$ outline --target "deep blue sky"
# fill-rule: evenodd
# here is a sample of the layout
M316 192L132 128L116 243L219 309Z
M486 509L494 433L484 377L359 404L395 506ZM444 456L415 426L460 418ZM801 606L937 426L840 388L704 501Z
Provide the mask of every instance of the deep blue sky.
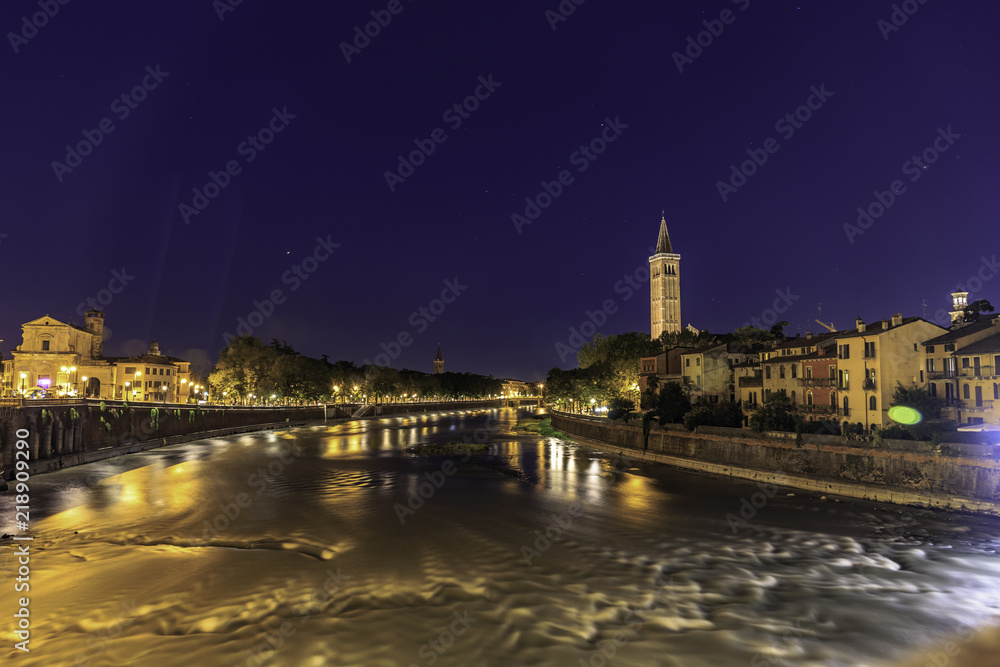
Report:
M1 335L5 351L20 342L20 324L46 313L67 320L123 268L134 278L106 307L110 355L133 351L154 337L175 355L214 361L228 332L275 288L287 298L254 334L286 339L302 352L363 362L404 331L413 339L393 365L429 371L439 341L449 369L536 380L561 361L555 347L608 298L619 308L600 329L604 333L649 329L648 287L627 301L614 285L646 263L664 208L675 250L682 254L683 321L721 333L766 313L780 288L798 297L784 316L793 331L817 331L816 316L842 327L900 312L934 318L955 285L976 274L997 249L1000 42L994 38L1000 5L929 0L886 40L877 23L893 14L891 2L585 2L553 31L545 14L558 0L514 3L411 2L348 64L340 46L388 2L286 3L246 0L221 20L211 0L69 3L15 53L8 36L0 50L5 86L5 131L0 142L0 266L4 268ZM510 218L565 168L575 177L556 201L519 235ZM392 193L383 174L438 127L449 138ZM781 148L724 203L716 183L772 136ZM899 178L908 188L875 224L850 243L843 227ZM105 118L116 128L60 183L51 165ZM231 159L242 169L204 211L185 222L179 208ZM736 19L681 74L671 56L728 8ZM962 137L912 184L902 167L949 126ZM606 117L629 126L582 174L570 154L601 134ZM491 75L500 85L454 132L442 114ZM281 276L314 250L319 236L340 245L295 292ZM467 287L424 332L409 317L455 279ZM806 102L814 85L834 94L787 140L774 123ZM269 123L276 108L296 116L252 162L237 147ZM131 90L156 66L169 73L125 119L114 99ZM34 2L5 3L0 19L3 32L21 31L22 17L40 11ZM985 281L981 296L997 300L995 282Z

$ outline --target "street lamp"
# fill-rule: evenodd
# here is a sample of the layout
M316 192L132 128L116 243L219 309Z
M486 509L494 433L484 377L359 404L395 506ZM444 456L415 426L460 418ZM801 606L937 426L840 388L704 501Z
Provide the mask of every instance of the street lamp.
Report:
M27 374L23 372L20 373L21 383L21 394L23 395L25 391L25 380L27 376Z
M131 382L127 381L124 384L123 395L123 399L127 399L127 394L131 385Z
M84 384L84 388L83 392L84 394L84 398L86 398L88 376L84 376L80 379L82 379L82 383Z
M137 400L135 394L140 386L138 380L142 373L136 370L135 375L135 381L132 386L133 392L133 401Z

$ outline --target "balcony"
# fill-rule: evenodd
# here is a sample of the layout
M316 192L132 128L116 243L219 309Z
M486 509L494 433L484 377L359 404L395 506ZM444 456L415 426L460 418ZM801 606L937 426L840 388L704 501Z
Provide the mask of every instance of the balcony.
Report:
M763 378L759 377L739 377L738 380L740 388L747 387L763 387Z
M836 379L832 378L800 378L800 385L811 387L833 387L836 383Z
M970 400L964 400L960 401L955 401L960 409L969 412L987 412L993 410L993 400L984 400L980 401Z
M957 374L955 370L941 370L939 371L928 371L927 374L928 380L937 380L950 379L955 378Z
M801 412L809 414L826 414L831 415L840 414L840 410L836 406L830 405L813 404L813 405L802 404L797 406Z
M977 368L975 367L961 368L958 373L958 377L989 377L993 376L993 365L982 365Z
M876 381L871 379L866 379L862 383L862 389L865 391L876 391L877 389Z

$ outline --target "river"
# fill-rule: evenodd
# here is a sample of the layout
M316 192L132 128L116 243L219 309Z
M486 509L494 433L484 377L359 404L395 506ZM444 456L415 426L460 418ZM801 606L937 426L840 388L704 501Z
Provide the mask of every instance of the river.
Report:
M14 594L15 557L9 539L3 549L4 656L17 665L337 666L410 667L465 665L750 667L923 665L948 638L1000 621L1000 541L995 520L850 500L638 464L557 439L512 433L515 410L497 409L360 421L201 440L33 477L30 593ZM507 470L471 461L406 455L404 447L457 441L485 441ZM30 595L31 653L16 651L9 621L16 595ZM0 533L14 533L14 498L0 495Z

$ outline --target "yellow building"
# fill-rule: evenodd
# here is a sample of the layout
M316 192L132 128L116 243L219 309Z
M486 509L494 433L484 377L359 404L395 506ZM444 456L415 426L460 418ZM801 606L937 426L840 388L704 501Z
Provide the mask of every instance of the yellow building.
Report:
M960 425L981 423L1000 424L1000 339L1000 316L984 316L977 322L965 323L958 320L949 332L923 342L925 356L924 367L929 393L945 401L942 417L956 421Z
M737 346L721 343L683 352L680 356L681 362L680 368L683 386L689 390L692 401L703 399L710 403L738 401L734 377L734 366L758 359L758 354L744 351Z
M858 318L856 330L836 332L837 356L837 386L842 420L861 424L867 429L873 425L883 428L893 423L887 415L896 386L923 386L926 380L923 373L925 357L921 344L946 332L944 328L917 317L903 318L899 313L890 319L868 324Z
M3 360L2 392L4 396L59 396L179 402L186 402L190 377L189 362L172 357L160 356L155 341L146 355L129 358L103 357L104 313L94 310L85 312L83 327L63 322L47 315L22 325L22 342L12 353L12 358Z

